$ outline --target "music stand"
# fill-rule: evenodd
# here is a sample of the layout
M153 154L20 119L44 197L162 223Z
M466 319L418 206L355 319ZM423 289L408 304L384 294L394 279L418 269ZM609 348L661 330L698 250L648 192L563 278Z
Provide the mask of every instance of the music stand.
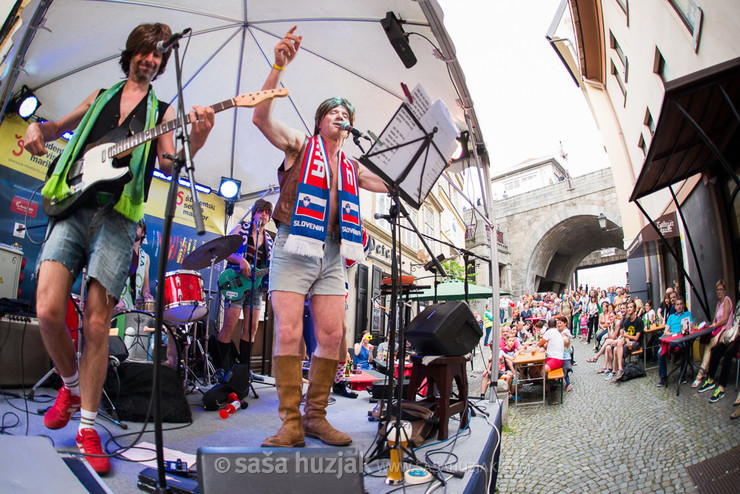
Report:
M402 364L405 360L405 344L402 333L397 334L396 329L402 327L401 313L398 309L399 297L402 288L399 266L401 258L400 252L399 217L405 216L431 257L440 273L444 276L444 270L409 216L400 199L404 199L417 210L420 206L446 167L446 161L434 139L439 129L435 127L428 133L409 107L404 102L384 130L380 138L359 161L383 180L389 189L392 201L389 213L385 218L391 223L392 246L391 251L391 308L389 320L390 329L388 341L388 375L389 383L387 394L395 395L396 405L395 429L401 430L403 390L403 373L396 379L395 345L396 337L400 334L398 359ZM401 441L396 441L393 447L388 446L387 435L378 439L375 448L365 461L367 463L390 456L390 449L404 451L403 461L428 468L439 481L439 473L418 459L412 449L402 446ZM384 418L379 421L379 429L384 424L389 432L394 407L392 398L386 408ZM447 469L439 470L461 477L464 473ZM398 123L407 125L403 135L399 135ZM384 138L389 145L383 143Z

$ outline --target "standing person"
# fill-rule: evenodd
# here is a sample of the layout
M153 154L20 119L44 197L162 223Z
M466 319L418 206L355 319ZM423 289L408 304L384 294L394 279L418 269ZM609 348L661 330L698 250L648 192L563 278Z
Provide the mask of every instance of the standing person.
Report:
M589 344L592 337L596 335L596 331L598 326L599 310L599 306L597 302L596 295L592 294L587 305L586 310L588 317L588 328L587 339L586 343Z
M238 360L251 368L252 347L259 323L259 316L263 306L263 288L266 284L264 277L256 278L253 291L251 285L252 269L257 271L269 267L273 244L273 239L264 227L270 221L273 209L272 203L263 199L258 199L253 206L251 221L238 224L230 234L240 234L244 240L238 250L227 258L227 269L232 269L244 277L242 281L248 289L238 299L230 300L224 296L225 309L222 328L217 334L215 340L217 346L214 350L219 357L216 364L225 371L229 370L237 356L232 354L232 335L242 315L242 321L240 330L239 351ZM251 328L250 325L250 304L251 306Z
M75 208L68 217L50 223L48 238L39 257L37 269L37 314L44 344L64 383L53 406L45 414L44 425L52 430L66 426L73 414L81 408L81 418L76 441L78 447L96 472L105 473L110 470L110 463L103 450L94 426L108 363L108 339L112 310L126 282L138 221L143 218L143 208L156 158L164 173L170 173L172 162L164 156L175 152L172 132L135 148L130 158L129 167L134 178L114 193L100 193ZM161 54L156 49L157 42L168 40L172 32L166 24L141 24L131 32L119 62L126 78L104 91L95 91L69 114L56 122L33 123L28 127L24 140L26 149L35 156L46 154L45 142L57 140L64 132L75 131L41 192L50 201L62 200L70 194L66 178L72 163L81 156L86 145L95 142L116 126L150 128L161 121L175 119L175 111L155 96L151 83L165 68L170 53ZM64 324L67 303L73 282L87 265L87 299L83 322L85 343L78 372L74 344ZM213 110L196 107L191 112L191 147L193 154L203 146L214 122Z
M567 326L570 330L571 326L571 318L573 311L574 307L569 294L564 294L561 302L559 311L561 315L565 316L567 321Z
M488 304L485 306L485 310L483 320L483 329L485 330L484 345L488 346L491 342L490 339L490 335L492 330L493 322L491 310Z
M253 122L274 146L285 152L285 159L279 170L280 194L273 217L279 226L274 246L269 290L277 325L274 365L279 404L278 411L283 424L276 434L263 441L262 447L296 447L305 445L304 435L317 438L329 445L348 445L352 441L348 435L333 428L326 419L326 407L337 367L337 360L345 312L342 308L345 294L342 258L363 259L359 207L359 187L378 192L388 192L385 184L362 165L348 158L341 150L349 132L340 129L341 124L354 122L354 107L344 98L330 98L319 105L315 115L314 136L306 136L302 131L290 128L273 115L274 99L254 107ZM310 303L318 347L311 361L309 384L303 418L299 409L302 393L299 347L302 324L303 301L306 294L311 294ZM275 62L262 89L267 90L278 88L283 73L296 56L302 37L295 34L295 25L274 48Z

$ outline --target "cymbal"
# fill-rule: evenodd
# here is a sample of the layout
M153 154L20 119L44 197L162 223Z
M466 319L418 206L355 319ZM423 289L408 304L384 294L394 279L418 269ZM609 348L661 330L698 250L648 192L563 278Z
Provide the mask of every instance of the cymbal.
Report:
M237 250L243 242L242 236L237 234L216 238L202 245L188 255L182 263L182 268L190 270L198 270L206 268L210 266L212 260L215 256L214 263L222 261Z

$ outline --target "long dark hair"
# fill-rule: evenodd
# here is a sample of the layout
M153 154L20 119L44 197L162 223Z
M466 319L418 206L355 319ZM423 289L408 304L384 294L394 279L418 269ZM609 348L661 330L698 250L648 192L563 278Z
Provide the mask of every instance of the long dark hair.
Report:
M129 74L130 62L134 55L155 52L158 41L166 41L172 34L170 27L168 25L160 23L142 24L136 27L130 34L127 40L125 50L121 52L121 57L119 62L124 73L128 78ZM165 71L166 66L172 50L169 50L163 54L159 69L157 73L152 80L154 80Z
M353 126L355 118L355 111L354 107L347 99L340 97L332 97L322 102L317 109L315 115L315 122L314 135L318 135L320 123L326 115L333 109L337 107L342 106L346 108L349 114L349 123Z

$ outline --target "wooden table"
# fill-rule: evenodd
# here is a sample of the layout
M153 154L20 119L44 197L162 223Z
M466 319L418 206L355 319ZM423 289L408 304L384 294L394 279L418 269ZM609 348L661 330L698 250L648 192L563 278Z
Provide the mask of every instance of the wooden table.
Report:
M542 399L541 403L545 405L546 381L546 375L544 371L544 365L546 358L546 352L542 349L537 347L534 354L531 348L515 356L513 363L518 373L523 375L520 371L528 367L542 367L542 378L517 378L517 384L525 382L533 382L542 381ZM518 384L515 388L515 398L514 400L515 406L518 406ZM522 405L537 404L541 402L537 401L536 402L526 403Z
M646 372L648 370L647 365L647 350L650 348L656 347L660 350L660 344L650 346L648 339L651 335L659 332L663 332L665 328L665 325L653 325L643 331L643 368Z
M363 390L369 386L374 382L381 379L368 373L363 370L359 374L351 373L348 379L350 381L350 385L351 389L356 390Z

